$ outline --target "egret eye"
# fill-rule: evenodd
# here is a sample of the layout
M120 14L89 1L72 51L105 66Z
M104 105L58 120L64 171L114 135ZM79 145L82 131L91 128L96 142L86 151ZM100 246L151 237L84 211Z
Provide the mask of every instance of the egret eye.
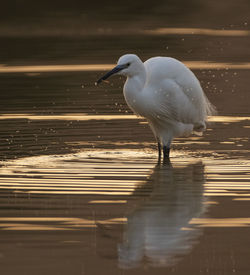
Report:
M128 68L130 65L130 63L125 64L127 65Z

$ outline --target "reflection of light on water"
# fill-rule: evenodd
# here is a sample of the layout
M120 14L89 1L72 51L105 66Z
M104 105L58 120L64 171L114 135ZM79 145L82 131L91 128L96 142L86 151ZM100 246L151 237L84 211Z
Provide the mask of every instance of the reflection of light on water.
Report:
M0 73L27 73L28 76L33 77L37 76L39 73L50 72L74 72L81 71L79 72L102 71L107 71L112 69L116 64L83 64L81 65L44 65L22 66L10 66L0 65ZM181 61L191 69L205 69L203 70L210 69L250 69L250 63L245 62L243 63L228 63L224 62L217 63L219 62L199 61Z
M136 152L136 157L143 161L145 156L149 157L149 164L133 163L133 170L128 160L135 157L133 150L124 150L112 154L94 152L86 152L75 155L31 157L8 162L0 170L0 174L5 177L0 178L0 190L11 190L15 193L42 194L68 194L77 195L81 194L95 195L99 194L107 196L127 196L132 194L137 187L139 182L143 180L147 177L154 158L154 153L146 154L143 152ZM227 160L225 164L219 161L208 161L206 166L207 180L205 187L205 194L208 196L232 196L245 197L250 196L249 193L250 186L249 163L236 165L234 161ZM95 169L96 162L92 159L96 157L102 157L106 159L99 169ZM114 157L118 159L124 159L127 163L122 164L111 161Z
M191 69L205 69L203 70L210 69L210 70L214 69L218 70L219 69L223 70L224 69L228 70L229 69L243 69L247 70L250 69L250 63L234 63L218 62L200 61L183 61L184 64Z
M250 186L250 176L249 172L250 162L247 160L240 161L230 160L224 161L224 163L221 161L215 160L214 163L210 162L206 167L207 180L205 186L205 196L224 197L250 197L250 192L249 194Z
M0 119L21 119L40 120L75 120L80 121L99 120L110 120L129 119L138 119L138 117L134 115L95 115L77 114L73 114L53 115L42 115L22 114L8 114L6 115L0 115Z
M250 184L249 161L243 160L213 159L209 157L202 159L205 165L193 162L197 159L177 151L173 152L173 166L167 165L162 167L156 166L153 170L155 159L155 152L148 153L136 150L124 150L108 152L104 150L94 150L59 156L42 156L25 158L2 163L0 170L0 192L4 195L3 199L5 208L0 211L6 215L0 218L0 230L7 231L83 231L87 234L108 229L110 233L115 228L124 231L124 241L119 243L115 242L118 247L119 261L121 267L135 267L146 261L151 265L166 266L174 264L181 258L190 251L197 241L203 227L246 227L250 225L250 218L204 218L203 213L208 207L220 207L220 200L216 201L218 196L225 197L229 200L239 201L250 200ZM76 208L70 213L71 207L75 204ZM108 244L115 239L108 238ZM17 211L18 207L23 210ZM206 196L211 197L206 200Z
M208 121L213 122L228 122L232 123L233 122L239 122L247 120L250 120L250 117L240 116L213 116L209 117Z
M159 29L151 30L146 30L145 32L146 34L161 35L165 34L178 35L198 35L217 36L248 36L250 35L250 31L248 30L221 30L215 29L195 28L157 28Z
M90 115L82 113L78 114L74 113L75 114L50 115L45 115L23 114L6 114L0 115L0 120L3 119L20 119L41 120L75 120L79 121L100 120L114 120L143 119L135 115ZM210 116L212 117L208 117L208 121L211 122L230 122L230 123L234 122L249 121L250 117L242 116ZM143 121L143 124L148 123L145 121Z
M41 230L45 231L50 230L48 231L54 230L52 231L63 230L80 230L86 228L94 228L98 226L98 224L105 225L124 224L127 220L124 218L118 218L103 220L90 220L81 218L61 217L6 217L4 218L0 218L0 229L5 230L13 230L32 231Z
M138 185L138 181L145 180L148 174L149 169L152 164L133 163L132 168L129 162L122 164L113 162L111 158L122 159L126 159L133 155L131 151L124 150L121 152L113 152L113 154L109 154L105 152L83 152L76 155L52 156L47 156L31 157L8 162L0 169L0 173L3 177L0 180L0 190L7 190L16 193L59 195L87 195L122 196L128 196L132 194ZM96 161L95 157L99 157L105 158L101 165ZM145 154L141 152L137 152L137 158ZM110 157L110 163L108 160Z
M111 69L115 66L111 64L86 64L82 65L44 65L24 66L6 66L4 65L0 66L0 73L22 73L26 72L31 73L31 72L35 73L36 72L40 73L45 72L60 72L81 71L96 71L109 70ZM33 75L29 74L31 76L37 76L33 74L31 74Z
M191 141L187 140L186 142L186 140L182 142L180 141L178 141L178 144L189 145L193 144L197 144L197 141L193 140L195 141ZM208 145L212 143L204 141L203 141L199 141L199 144L202 145Z
M216 218L218 219L212 218L195 218L191 220L190 223L199 227L249 227L250 225L250 218L220 218L222 219Z
M127 200L94 200L89 202L91 204L122 204L127 203Z

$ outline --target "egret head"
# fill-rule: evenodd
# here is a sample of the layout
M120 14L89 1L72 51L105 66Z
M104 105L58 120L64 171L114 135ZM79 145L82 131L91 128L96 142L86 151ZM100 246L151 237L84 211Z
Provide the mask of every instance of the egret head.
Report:
M102 81L107 79L109 77L114 74L118 74L123 75L129 77L131 77L139 73L143 64L139 57L137 55L131 54L127 54L120 57L117 63L117 66L107 73L97 81L97 84L101 83Z

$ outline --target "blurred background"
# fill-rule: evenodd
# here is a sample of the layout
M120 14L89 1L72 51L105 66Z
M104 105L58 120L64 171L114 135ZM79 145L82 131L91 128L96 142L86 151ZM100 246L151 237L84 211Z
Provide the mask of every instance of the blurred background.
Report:
M188 1L178 0L134 1L130 0L127 1L115 0L99 1L88 1L74 0L70 1L60 0L49 1L49 0L40 1L22 0L12 0L1 3L1 35L14 36L50 36L61 35L65 36L69 35L76 36L87 34L91 35L103 33L126 32L136 32L136 31L150 28L171 26L178 27L196 27L211 28L215 27L219 29L244 28L249 18L249 2L246 0L233 1L235 0L221 1L192 0Z
M217 1L196 0L184 1L180 0L132 1L110 1L83 1L79 0L65 1L56 0L52 1L11 0L1 2L0 19L0 62L11 64L59 62L74 63L87 63L114 62L110 55L117 57L123 53L131 51L136 52L146 58L153 54L174 55L178 58L192 59L197 57L197 48L199 48L200 58L207 59L210 55L212 60L219 58L214 52L214 48L226 46L224 40L214 41L214 37L207 37L200 50L200 37L196 37L195 45L190 49L182 37L178 37L173 45L173 35L182 34L176 30L173 34L157 37L150 35L146 31L161 28L196 28L225 30L248 30L249 16L249 2L245 0L227 0ZM225 52L220 51L220 59L225 58ZM230 58L236 59L235 55ZM237 54L242 55L238 50Z

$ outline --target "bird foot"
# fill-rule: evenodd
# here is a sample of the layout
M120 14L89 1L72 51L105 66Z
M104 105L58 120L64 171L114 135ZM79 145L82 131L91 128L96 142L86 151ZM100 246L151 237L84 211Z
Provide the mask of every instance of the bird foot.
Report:
M166 146L163 146L163 164L169 164L170 162L170 147ZM161 163L161 145L158 141L158 165L162 164Z

